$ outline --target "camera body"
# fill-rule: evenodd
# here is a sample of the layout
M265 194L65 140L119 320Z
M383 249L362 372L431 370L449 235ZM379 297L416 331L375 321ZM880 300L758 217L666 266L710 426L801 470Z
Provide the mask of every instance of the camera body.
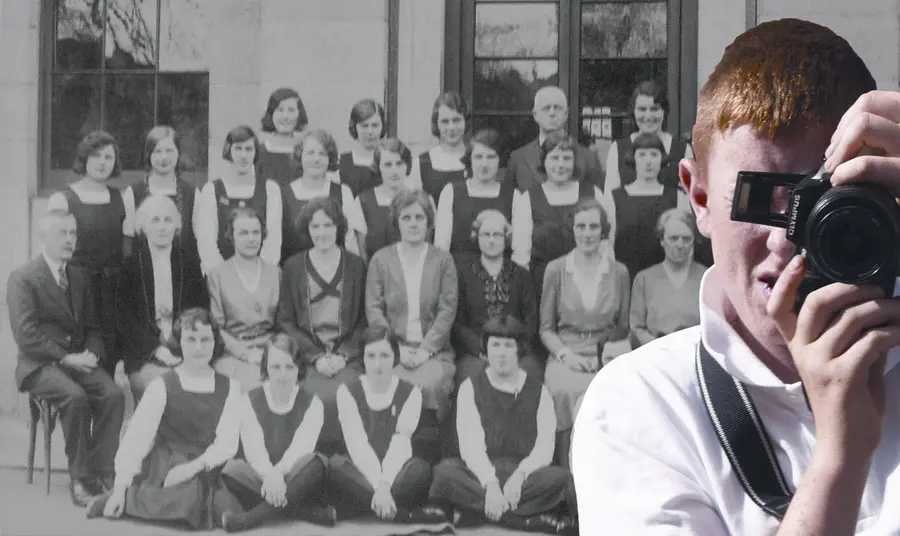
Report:
M892 296L900 260L900 209L892 193L885 187L871 182L833 187L828 174L822 170L812 175L748 172L739 172L732 207L732 220L786 228L786 237L804 251L808 269L798 291L795 310L799 310L808 294L819 288L835 282L876 285L884 290L887 296Z

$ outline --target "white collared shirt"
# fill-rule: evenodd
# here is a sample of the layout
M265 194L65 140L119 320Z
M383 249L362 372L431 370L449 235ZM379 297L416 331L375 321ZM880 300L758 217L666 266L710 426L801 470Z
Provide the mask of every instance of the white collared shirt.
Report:
M593 310L596 305L597 298L601 283L609 274L611 269L611 265L609 261L609 255L602 250L600 263L596 270L593 274L586 274L579 269L575 262L575 253L572 252L566 255L565 265L565 269L572 277L573 282L582 298L582 302L586 310ZM606 245L601 243L601 248L608 249L608 240Z
M695 348L701 334L711 354L724 369L745 384L775 448L777 459L791 490L795 492L815 447L815 426L800 383L784 384L756 357L724 318L722 276L713 266L703 277L700 294L700 325L653 341L613 361L598 373L585 393L574 428L572 465L579 502L580 526L583 534L688 535L708 536L731 535L763 536L776 534L780 521L766 513L746 495L720 445L702 401L695 369ZM900 367L894 367L900 357L900 347L890 351L886 371L886 402L881 444L875 455L861 506L855 534L883 535L900 534L900 429Z
M42 251L42 256L49 268L54 279L59 286L60 282L60 268L65 269L65 263L58 262L51 259L49 257L46 253Z
M171 333L173 306L173 281L171 265L171 246L161 250L151 246L150 251L153 272L154 288L155 319L158 327L166 334Z

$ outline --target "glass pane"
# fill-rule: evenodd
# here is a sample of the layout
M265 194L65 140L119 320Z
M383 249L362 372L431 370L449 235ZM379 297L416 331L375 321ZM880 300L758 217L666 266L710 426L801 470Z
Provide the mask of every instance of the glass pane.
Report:
M618 138L634 130L633 111L628 109L631 93L638 84L647 80L654 80L663 87L667 87L668 61L663 59L653 60L589 60L581 62L580 83L580 101L582 120L582 140L586 137L595 137L599 133L604 138ZM591 116L595 117L594 121L589 120Z
M156 67L158 8L158 0L107 0L107 28L105 50L106 66L110 69L139 69Z
M75 149L83 136L100 127L101 78L99 74L53 75L51 93L51 116L50 139L51 169L69 169L74 161Z
M510 153L514 150L530 142L538 137L538 128L531 115L521 115L519 116L476 116L473 120L473 132L483 128L492 128L498 131L501 137L500 166L506 167Z
M143 167L142 153L146 134L154 125L154 94L155 90L154 75L148 74L126 74L124 75L107 75L105 82L105 102L104 115L105 129L115 137L120 151L120 165L123 170L139 169Z
M581 47L583 58L659 58L667 56L667 6L665 2L644 3L630 2L626 3L608 3L584 5L582 9Z
M207 170L209 141L208 128L209 106L209 77L206 73L192 74L179 73L159 75L158 112L158 124L170 125L179 133L181 145L180 163L185 170Z
M161 0L160 49L159 70L178 71L205 71L209 69L208 52L208 38L212 20L209 10L204 11L201 0ZM206 2L206 6L212 5Z
M87 70L100 68L103 32L103 20L104 0L58 0L56 15L57 32L55 53L57 70Z
M558 62L554 60L479 60L475 62L474 85L474 110L522 112L532 109L534 94L541 87L548 85L558 85Z
M475 57L556 57L558 50L558 9L556 4L546 3L536 4L485 4L476 6L475 39Z

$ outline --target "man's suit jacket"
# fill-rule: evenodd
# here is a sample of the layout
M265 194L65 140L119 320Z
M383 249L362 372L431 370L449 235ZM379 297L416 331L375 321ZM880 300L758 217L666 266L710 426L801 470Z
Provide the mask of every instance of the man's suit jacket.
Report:
M521 191L528 191L532 186L542 183L546 180L546 175L538 171L540 160L541 149L538 138L517 149L511 153L504 180L512 180L517 188ZM576 168L582 172L582 179L594 184L604 191L605 177L599 160L593 151L577 143L575 152Z
M69 287L67 295L57 283L42 255L10 274L7 285L7 301L10 323L14 339L18 347L18 360L15 372L17 386L21 390L25 379L40 367L58 362L68 354L89 350L102 360L104 356L102 338L97 321L95 303L86 272L70 264L67 269Z

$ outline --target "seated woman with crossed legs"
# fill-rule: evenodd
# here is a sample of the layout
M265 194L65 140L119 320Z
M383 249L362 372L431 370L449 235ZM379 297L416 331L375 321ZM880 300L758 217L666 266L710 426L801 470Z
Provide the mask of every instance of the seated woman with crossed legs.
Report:
M318 397L304 390L300 384L305 370L297 361L297 345L287 334L277 334L264 350L260 367L264 383L244 396L242 402L241 437L244 459L232 459L224 466L223 477L226 484L248 510L241 513L226 513L222 523L228 533L251 529L273 520L284 517L306 520L319 525L334 526L336 518L334 507L307 506L308 497L322 488L326 475L326 461L314 451L323 421L323 406Z
M387 327L369 327L362 336L361 346L366 373L357 380L339 387L337 397L339 417L349 457L338 455L331 459L329 477L333 494L344 499L337 507L341 518L359 517L374 512L380 520L402 523L446 523L443 511L423 506L431 480L431 466L425 461L412 455L411 437L417 426L422 406L422 395L419 388L395 375L394 370L400 359L399 341Z
M575 512L574 495L569 472L560 467L551 465L554 453L556 424L553 402L549 392L538 379L519 366L526 349L526 332L523 325L512 316L494 316L483 327L483 343L488 362L487 368L463 382L457 395L458 413L457 425L461 458L448 458L436 466L430 494L433 501L449 503L458 510L457 528L476 525L485 519L518 530L563 534L578 534L573 521L556 516L569 499L571 511Z

